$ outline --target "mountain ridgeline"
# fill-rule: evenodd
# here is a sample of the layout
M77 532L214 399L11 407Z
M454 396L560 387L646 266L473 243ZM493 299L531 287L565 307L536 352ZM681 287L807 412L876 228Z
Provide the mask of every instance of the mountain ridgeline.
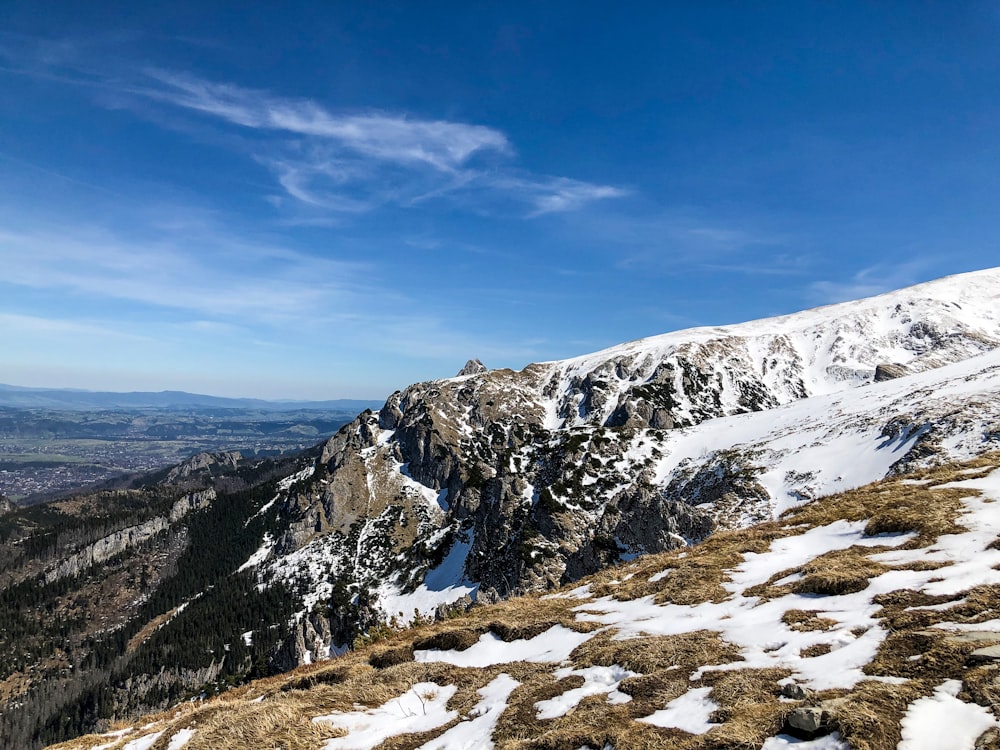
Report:
M739 325L695 329L644 339L574 359L529 365L520 371L490 370L473 360L454 378L413 385L392 395L378 412L366 410L331 438L297 456L264 459L208 454L137 481L128 488L0 514L3 615L0 671L0 737L22 748L37 746L175 702L334 655L389 625L439 618L518 593L547 591L645 553L668 551L703 540L716 529L746 527L830 494L928 466L979 455L1000 444L1000 269L943 279L872 298Z
M716 527L747 526L815 497L936 462L975 454L998 439L997 348L1000 343L1000 272L993 270L949 278L869 299L746 324L692 330L641 340L575 359L530 365L519 372L469 366L456 378L417 384L392 395L379 413L365 412L325 443L314 473L282 498L292 519L287 530L258 549L257 575L263 586L281 581L314 592L302 611L300 661L316 657L380 618L404 622L474 596L481 602L554 587L640 554L670 549L703 539ZM346 610L329 597L335 584L357 596Z

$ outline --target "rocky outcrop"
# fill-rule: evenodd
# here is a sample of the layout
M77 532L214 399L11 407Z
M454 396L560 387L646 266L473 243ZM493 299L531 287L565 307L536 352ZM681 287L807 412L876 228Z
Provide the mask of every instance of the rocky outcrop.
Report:
M44 573L47 584L65 577L79 574L92 565L102 563L131 548L138 546L165 531L184 517L187 513L204 507L214 500L216 496L214 490L210 489L185 495L174 504L167 516L156 517L140 524L124 528L87 545L77 552L63 559Z
M457 373L457 377L480 374L488 371L488 369L479 359L469 359L461 370Z
M897 378L909 374L907 368L899 364L883 363L876 366L873 382L881 382Z
M238 452L224 452L212 453L204 452L191 457L168 472L164 483L171 484L180 482L198 475L207 475L220 474L236 468L242 459L242 455Z
M189 512L207 507L210 503L216 499L216 491L212 488L202 491L190 493L178 500L171 508L168 518L169 523L173 524L180 520Z

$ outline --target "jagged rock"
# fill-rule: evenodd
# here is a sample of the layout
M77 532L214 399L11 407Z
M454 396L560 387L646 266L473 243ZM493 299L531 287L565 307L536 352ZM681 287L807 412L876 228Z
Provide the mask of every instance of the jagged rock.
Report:
M881 363L876 366L873 381L880 382L908 375L909 373L905 366L893 363Z
M785 697L794 700L804 700L810 697L811 692L796 683L793 682L782 685L780 694Z
M480 374L488 371L488 369L479 359L470 359L457 374L458 377Z
M986 730L975 742L974 750L997 750L1000 746L1000 729L995 728Z
M204 508L217 497L213 489L187 494L173 505L168 516L153 518L146 522L119 530L92 543L61 561L46 572L45 579L47 584L68 576L76 575L92 565L103 562L154 537L182 519L190 511Z
M936 425L943 419L957 420L953 403L942 403L932 412L924 395L863 412L861 428L849 396L820 416L786 409L778 421L742 419L731 443L725 433L696 432L703 423L789 405L805 397L841 394L893 371L891 361L901 359L913 375L997 348L1000 316L992 273L980 286L942 282L882 297L739 326L696 329L634 342L573 359L528 365L522 371L488 370L473 359L457 378L415 384L391 395L377 414L365 412L324 444L318 460L323 479L281 498L281 511L291 517L262 576L295 580L282 566L286 556L312 545L319 570L333 570L359 596L385 591L383 609L390 609L395 595L414 591L447 559L450 580L434 591L478 583L478 601L555 587L635 555L669 549L701 540L716 526L737 527L774 517L779 490L786 505L837 489L857 479L786 457L845 439L856 440L863 429L883 436L872 448L895 460L890 473L908 462L932 462L938 455ZM326 582L309 571L309 554L300 555L299 574L315 587ZM809 422L810 443L796 443L795 431Z
M474 602L472 598L466 594L456 601L449 603L443 603L437 606L435 610L435 620L440 621L448 619L453 616L467 611L473 606Z
M170 523L175 523L180 520L188 513L194 510L199 510L206 507L216 499L216 492L213 487L206 490L187 494L175 503L172 507L168 517Z
M88 545L78 552L61 561L45 573L45 583L50 583L65 577L76 575L92 565L103 562L128 549L144 542L170 527L170 523L168 517L157 517L144 523L125 528Z
M16 510L18 506L12 501L4 495L0 494L0 516L10 512Z
M794 709L789 713L786 719L788 726L808 735L817 735L822 730L828 727L830 716L826 710L819 706L802 706Z

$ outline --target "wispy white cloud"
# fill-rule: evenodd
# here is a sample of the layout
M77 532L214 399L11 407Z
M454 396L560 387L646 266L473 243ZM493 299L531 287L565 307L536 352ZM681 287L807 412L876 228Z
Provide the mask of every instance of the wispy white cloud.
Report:
M61 338L65 340L77 340L82 337L90 339L97 339L116 344L153 341L150 337L131 332L127 332L98 323L54 317L0 312L0 328L8 335L24 335L39 337Z
M388 204L413 206L431 200L461 195L466 202L474 195L483 205L495 201L522 205L525 217L575 211L592 202L626 196L627 189L557 176L537 175L513 168L514 148L504 133L488 126L375 111L335 113L312 100L288 98L235 85L207 81L188 75L156 69L147 71L145 82L129 87L129 93L167 105L198 112L229 124L271 135L258 143L254 159L269 168L288 196L311 208L354 214Z
M761 274L785 274L801 272L808 263L808 257L795 251L796 239L785 233L767 228L767 218L715 216L704 210L689 210L626 216L609 212L587 211L573 226L574 231L585 233L587 237L605 239L619 254L615 266L626 271L647 269L666 274L686 273L693 270Z
M520 194L533 208L528 216L535 217L545 214L574 211L593 201L614 198L622 198L630 192L624 188L590 183L563 177L530 177L490 176L483 178L490 186Z
M162 359L164 351L182 349L188 340L203 348L211 341L245 353L287 346L290 358L312 362L337 357L360 357L359 352L429 363L488 357L496 361L526 360L539 352L530 342L491 342L469 330L460 311L427 310L392 284L386 268L313 256L281 246L252 242L212 225L209 216L196 217L187 222L173 220L168 213L158 225L159 240L132 239L109 230L72 225L58 231L0 229L0 254L6 261L0 285L7 301L0 313L0 330L10 339L16 336L22 347L33 341L49 347L94 345L132 351L145 347ZM42 299L49 308L43 316L25 311L23 299Z
M288 320L339 305L350 306L366 288L362 280L365 266L304 255L279 247L270 247L236 240L220 235L196 237L184 231L181 236L153 241L130 241L104 231L78 227L72 233L0 231L0 247L5 258L4 283L33 289L60 290L103 300L121 300L200 314L266 321Z
M440 120L431 120L379 113L334 114L313 101L283 98L233 85L208 82L190 76L154 69L147 74L163 86L138 88L138 92L174 105L203 112L249 128L273 130L303 136L311 136L335 142L345 149L377 160L405 164L423 164L442 171L452 171L462 166L476 153L484 151L509 152L511 148L504 134L490 127Z
M0 34L0 58L11 62L10 72L93 89L97 103L113 109L131 108L167 128L184 133L189 128L164 110L202 114L211 120L248 131L240 147L270 171L285 195L303 209L329 213L356 214L387 205L413 206L435 199L459 198L479 211L512 210L526 218L576 211L593 202L623 197L629 192L621 187L529 172L516 167L516 149L506 134L492 126L385 111L335 111L314 100L287 96L225 82L210 81L185 72L155 68L134 70L125 59L115 58L112 66L98 51L100 40L53 40Z

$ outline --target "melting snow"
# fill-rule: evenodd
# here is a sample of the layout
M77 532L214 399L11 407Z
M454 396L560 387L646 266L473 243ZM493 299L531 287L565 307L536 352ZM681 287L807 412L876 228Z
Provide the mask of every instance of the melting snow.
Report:
M162 732L156 732L136 739L125 744L122 750L148 750L157 740L161 736Z
M416 612L423 616L431 616L439 605L452 603L467 595L475 599L479 584L468 581L465 576L464 569L465 563L472 544L471 538L469 541L456 540L445 558L438 566L427 573L423 582L411 593L400 593L398 587L393 584L383 584L378 590L378 607L389 617L395 617L405 623L412 621Z
M167 750L180 750L193 737L195 730L189 728L185 728L178 731L172 736L168 745Z
M609 703L625 703L632 700L631 696L620 692L617 688L621 681L638 674L616 664L609 667L598 666L581 669L563 668L556 671L554 675L558 681L574 675L583 677L585 681L583 685L569 690L551 699L540 701L535 704L538 719L551 719L563 716L570 710L576 707L583 698L592 695L607 693Z
M720 707L708 697L711 691L710 687L692 688L682 695L669 702L666 707L638 720L647 723L666 728L676 728L694 734L703 734L718 724L710 722L710 715Z
M811 740L801 740L788 735L780 735L768 739L760 750L784 750L789 747L798 750L850 750L849 745L840 739L839 733L834 733Z
M852 686L865 677L860 669L873 659L885 635L873 617L879 608L870 599L883 588L873 586L855 594L820 597L792 594L764 602L742 595L743 589L765 581L778 572L804 564L826 552L855 546L898 545L913 537L906 535L866 537L862 534L866 523L840 521L775 541L767 553L746 555L743 563L733 570L727 589L734 595L721 602L705 602L697 605L655 604L653 595L625 602L608 596L575 606L580 620L603 623L617 628L616 639L653 635L675 635L703 629L720 632L723 639L740 647L743 663L705 667L691 676L697 678L703 670L784 666L793 669L797 680L817 690ZM788 609L819 610L818 615L837 622L829 631L796 631L781 620ZM802 657L801 651L817 644L830 645L831 652L816 657Z
M579 633L560 625L555 625L532 639L522 639L506 642L491 632L484 633L477 643L462 651L452 650L416 650L414 653L416 662L445 662L461 667L486 667L499 664L521 661L534 662L561 662L566 660L574 649L592 637L592 633Z
M744 562L729 572L730 581L722 585L730 592L734 593L767 581L775 574L787 569L799 567L828 552L847 549L853 546L896 546L911 540L916 534L903 534L864 536L864 530L868 521L851 522L844 520L838 520L828 525L809 529L805 533L778 539L773 542L768 552L760 554L749 552L744 554Z
M237 572L241 572L250 568L255 568L260 566L267 558L271 550L274 546L275 541L269 532L265 532L261 546L237 569Z
M324 722L347 731L348 735L328 740L324 746L324 750L368 750L390 737L400 734L432 730L457 718L457 712L447 710L446 704L458 689L453 685L442 686L429 682L415 684L409 691L377 708L327 715L314 718L314 722Z
M921 698L910 705L901 722L902 738L897 750L973 750L977 738L986 730L997 725L997 720L985 707L960 701L957 696L961 689L961 681L949 680L941 684L932 696Z
M510 694L521 684L503 672L487 685L477 691L482 699L470 712L471 720L464 721L447 730L440 736L420 746L419 750L490 750L494 747L491 737L499 719L507 707Z

